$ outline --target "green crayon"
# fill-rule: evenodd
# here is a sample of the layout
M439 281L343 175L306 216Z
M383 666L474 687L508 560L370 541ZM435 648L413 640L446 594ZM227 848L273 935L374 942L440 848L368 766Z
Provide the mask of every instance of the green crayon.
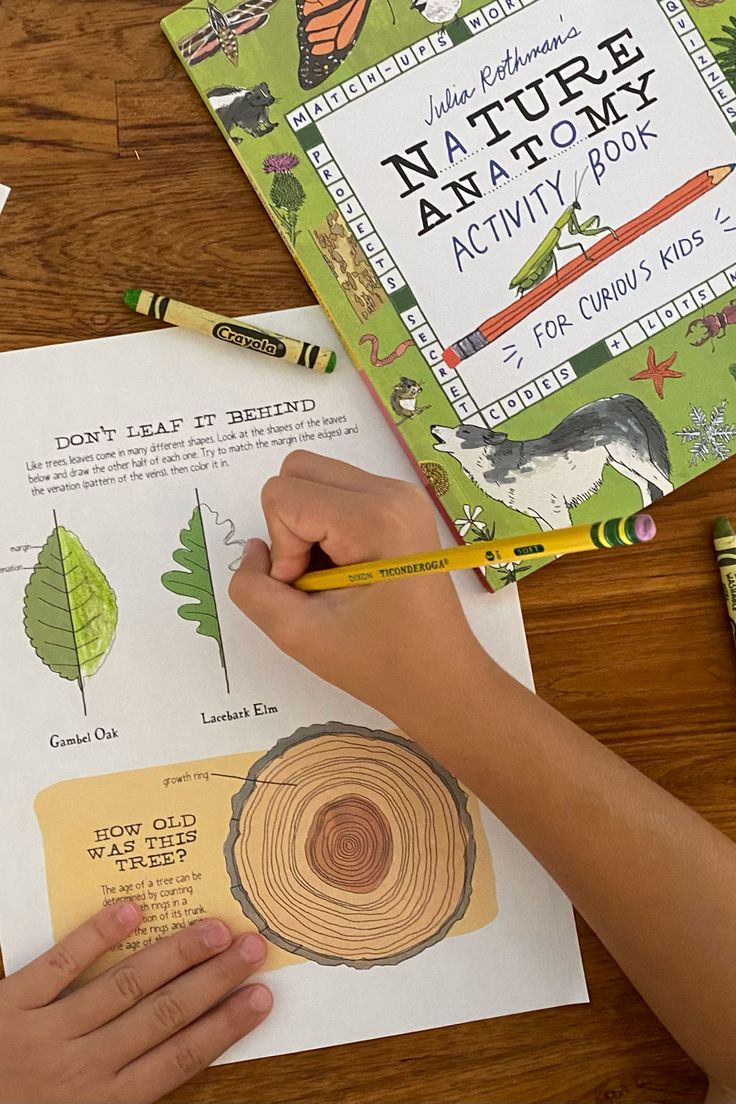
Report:
M734 643L736 644L736 532L728 518L720 517L714 523L713 534L718 566L721 576L724 596Z

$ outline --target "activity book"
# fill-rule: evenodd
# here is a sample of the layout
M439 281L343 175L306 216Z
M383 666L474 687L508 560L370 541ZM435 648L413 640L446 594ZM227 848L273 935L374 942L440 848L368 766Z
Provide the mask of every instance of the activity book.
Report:
M534 528L546 530L634 513L733 453L736 436L736 224L736 0L643 0L626 4L587 0L295 0L219 1L185 6L162 21L164 31L326 311L369 388L461 540L484 540ZM512 562L487 568L488 584L495 590L533 569L529 563Z
M393 721L319 678L278 650L228 599L228 586L248 536L267 536L257 489L278 472L296 434L311 436L324 454L396 478L417 478L343 354L332 376L174 328L2 353L7 424L25 427L0 441L0 482L7 539L0 561L0 708L6 724L0 754L5 818L14 828L0 838L0 880L15 890L0 897L0 933L7 972L23 966L105 904L133 896L143 905L143 923L94 965L93 974L207 914L226 920L234 934L258 929L268 941L268 981L276 1000L267 1024L226 1053L224 1062L303 1050L583 1001L587 996L571 905L531 854L445 768L398 732ZM453 577L476 638L512 676L532 686L518 595L511 587L491 602L468 572ZM334 348L336 335L318 306L242 320L249 325ZM424 652L440 688L447 677L441 648ZM30 396L47 398L28 423ZM296 407L286 428L279 412ZM115 386L126 364L126 387Z

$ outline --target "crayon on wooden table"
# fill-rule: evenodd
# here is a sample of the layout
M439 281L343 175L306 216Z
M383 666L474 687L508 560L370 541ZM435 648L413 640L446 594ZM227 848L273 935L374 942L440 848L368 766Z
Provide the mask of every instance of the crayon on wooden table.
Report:
M263 330L244 322L198 308L171 298L140 289L127 289L123 296L124 303L137 313L206 335L243 349L256 352L322 373L332 373L336 365L336 353L301 340Z
M724 517L716 519L713 529L714 543L719 571L721 576L724 597L733 639L736 645L736 534L730 521Z

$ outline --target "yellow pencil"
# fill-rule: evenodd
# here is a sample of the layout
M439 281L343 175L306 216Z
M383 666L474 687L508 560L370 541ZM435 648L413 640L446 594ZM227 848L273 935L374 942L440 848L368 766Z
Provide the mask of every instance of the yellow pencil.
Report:
M336 363L336 353L301 340L273 333L233 319L214 313L141 289L128 289L123 296L125 304L138 313L184 328L199 332L240 348L256 352L322 373L333 373Z
M294 587L303 591L319 591L366 585L414 575L433 574L480 567L511 560L526 560L647 542L653 539L657 531L653 519L646 514L554 531L476 543L390 559L365 562L307 573L295 581Z

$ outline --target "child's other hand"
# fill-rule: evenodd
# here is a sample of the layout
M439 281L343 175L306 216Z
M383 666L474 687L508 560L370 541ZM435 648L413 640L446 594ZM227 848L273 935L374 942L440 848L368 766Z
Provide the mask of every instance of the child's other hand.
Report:
M0 1103L5 1104L149 1104L192 1077L263 1020L271 1008L271 994L262 984L232 991L255 972L265 958L266 946L260 935L246 935L233 940L225 923L207 919L132 955L82 987L61 997L68 985L106 951L127 937L140 923L141 911L132 901L106 907L38 959L0 982Z
M472 677L473 668L489 662L469 628L450 578L446 575L433 575L313 594L296 591L289 585L307 570L313 545L318 544L336 566L430 550L440 546L434 509L426 493L407 483L371 475L345 463L299 450L285 459L279 476L268 480L262 491L262 504L271 541L271 550L259 539L248 542L242 564L231 580L230 595L235 604L285 652L322 677L399 722L421 704L426 708L434 684L439 692L448 679Z

